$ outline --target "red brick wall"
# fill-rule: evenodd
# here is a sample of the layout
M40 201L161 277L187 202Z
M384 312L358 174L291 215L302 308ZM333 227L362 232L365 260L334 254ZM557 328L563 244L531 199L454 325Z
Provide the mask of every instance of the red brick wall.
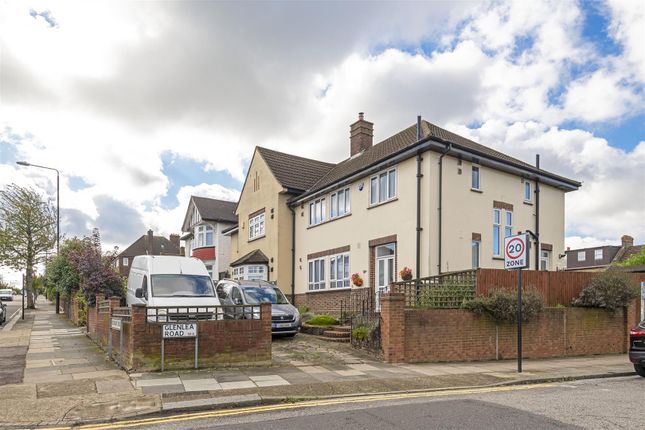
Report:
M454 309L441 309L423 310L407 309L402 312L391 300L399 294L391 294L382 300L381 321L381 331L384 359L389 362L466 361L509 359L516 357L517 328L515 323L496 324L490 317L476 315L468 310ZM536 358L614 353L627 352L627 335L629 322L635 307L631 306L614 314L601 309L583 308L546 308L537 320L523 323L523 357Z
M341 311L341 301L344 301L347 305L349 302L350 292L349 288L344 290L329 290L305 293L296 295L295 306L305 305L309 308L311 312L318 314L328 314L339 318Z

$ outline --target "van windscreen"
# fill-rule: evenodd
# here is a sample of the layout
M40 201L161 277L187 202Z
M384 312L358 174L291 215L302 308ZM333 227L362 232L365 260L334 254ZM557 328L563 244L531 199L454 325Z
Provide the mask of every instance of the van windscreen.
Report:
M156 297L214 297L214 292L211 280L208 276L172 274L151 275L152 295Z

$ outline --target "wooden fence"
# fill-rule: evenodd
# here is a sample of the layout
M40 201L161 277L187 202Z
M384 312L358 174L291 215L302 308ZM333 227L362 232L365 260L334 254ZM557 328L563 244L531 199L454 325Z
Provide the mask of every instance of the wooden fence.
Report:
M547 306L569 305L574 298L578 297L583 288L588 285L592 278L598 275L598 272L560 272L525 270L522 273L522 285L524 289L535 289L541 293ZM486 295L491 291L495 289L515 290L517 286L517 272L497 269L478 269L476 281L476 296ZM645 273L628 274L637 282L645 281Z

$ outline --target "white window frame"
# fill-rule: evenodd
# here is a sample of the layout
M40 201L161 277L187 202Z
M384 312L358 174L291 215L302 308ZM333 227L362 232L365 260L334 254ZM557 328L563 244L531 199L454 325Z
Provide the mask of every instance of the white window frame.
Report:
M196 244L197 244L196 248L206 247L210 247L214 246L214 228L209 224L204 224L195 227ZM210 244L208 239L210 233Z
M320 224L326 220L326 199L323 197L312 201L309 205L309 225L316 225Z
M525 179L524 183L523 194L524 202L528 203L532 202L532 189L531 182Z
M265 236L265 211L253 217L249 218L248 225L248 236L249 240L257 239Z
M322 290L326 289L325 264L325 258L319 258L315 259L308 260L308 287L309 291L315 291Z
M481 167L478 165L473 164L471 167L471 189L474 190L481 191L481 176L482 178L481 171ZM475 172L477 172L476 179L477 177L477 182L476 187L474 183L475 176Z
M481 265L481 241L477 240L472 240L471 243L471 260L472 268L475 269L479 268Z
M392 168L378 173L370 178L370 206L374 206L393 200L397 197L397 168ZM385 191L382 191L381 178L385 177ZM382 192L385 195L381 197Z
M502 210L494 207L493 212L493 256L497 257L501 256L501 251L502 245L501 247L502 224L501 226L502 218ZM497 253L496 250L496 246L497 244Z
M504 225L504 238L508 237L513 235L513 212L511 211L505 210Z
M331 194L330 201L330 219L343 216L351 212L350 193L350 188L346 187L335 192Z
M602 260L604 257L604 253L602 248L600 249L598 249L594 250L594 261Z
M577 260L578 262L587 260L586 259L586 251L578 251L577 254Z
M122 260L122 266L124 267L128 267L129 265L129 258L127 257L123 257Z
M350 288L350 258L349 253L343 253L341 254L330 256L329 269L330 289Z
M547 271L551 270L550 269L551 251L547 250L541 250L540 255L540 270Z

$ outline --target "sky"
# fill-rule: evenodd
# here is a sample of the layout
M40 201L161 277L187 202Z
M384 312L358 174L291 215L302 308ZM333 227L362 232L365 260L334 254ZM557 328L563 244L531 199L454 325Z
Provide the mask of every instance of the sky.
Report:
M416 116L531 163L539 152L542 168L583 182L581 189L566 196L566 245L573 248L618 243L624 233L645 244L645 0L563 1L303 2L268 2L163 1L129 2L0 0L0 187L10 183L33 186L49 199L55 197L55 173L16 165L19 160L55 167L61 171L61 229L64 236L85 235L98 226L106 247L126 246L150 228L159 234L179 233L190 195L236 200L256 145L337 163L349 155L349 126L361 110L375 125L375 143L416 122ZM0 268L6 279L18 279L16 274Z

